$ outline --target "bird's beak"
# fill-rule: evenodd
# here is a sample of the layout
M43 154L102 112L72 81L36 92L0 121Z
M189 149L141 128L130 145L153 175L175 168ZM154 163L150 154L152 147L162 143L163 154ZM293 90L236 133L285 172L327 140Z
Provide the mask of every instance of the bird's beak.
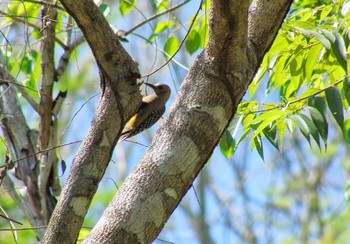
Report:
M144 84L152 88L153 89L155 89L155 86L154 85L150 83L144 82Z

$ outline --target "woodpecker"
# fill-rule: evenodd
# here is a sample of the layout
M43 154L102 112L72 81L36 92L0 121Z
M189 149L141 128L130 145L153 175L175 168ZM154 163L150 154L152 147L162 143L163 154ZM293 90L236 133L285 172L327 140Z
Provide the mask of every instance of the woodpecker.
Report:
M165 84L161 84L159 83L154 85L149 83L143 83L150 87L154 90L153 94L143 97L141 105L137 112L126 124L121 134L119 141L122 141L139 133L149 128L159 120L165 111L165 105L168 100L170 96L171 91L169 86Z

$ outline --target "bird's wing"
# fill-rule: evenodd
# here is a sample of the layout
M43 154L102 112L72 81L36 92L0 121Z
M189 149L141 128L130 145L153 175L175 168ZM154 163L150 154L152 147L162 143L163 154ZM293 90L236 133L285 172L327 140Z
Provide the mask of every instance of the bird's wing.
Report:
M137 125L138 114L144 109L147 104L146 102L142 102L138 110L135 114L125 125L122 132L120 137L118 141L119 142L124 140L132 136L133 136L133 131L134 133L135 128Z

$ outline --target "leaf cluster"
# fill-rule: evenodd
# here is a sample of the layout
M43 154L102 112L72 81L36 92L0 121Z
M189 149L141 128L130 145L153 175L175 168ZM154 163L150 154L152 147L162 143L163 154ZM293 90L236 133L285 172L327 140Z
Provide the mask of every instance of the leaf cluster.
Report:
M267 139L277 150L282 150L283 141L288 130L292 135L297 127L306 140L312 145L311 138L321 150L323 144L326 150L331 114L342 132L346 143L350 145L350 120L345 115L345 111L349 106L350 102L348 53L350 24L349 1L336 1L336 3L313 1L306 5L295 4L268 53L266 54L259 70L249 89L249 99L241 103L237 113L240 118L241 123L234 124L232 129L227 132L221 141L220 147L225 156L231 156L235 148L246 138L251 138L251 149L256 149L262 159L264 158L263 139ZM257 98L262 97L272 102L259 102ZM226 144L229 140L232 144Z

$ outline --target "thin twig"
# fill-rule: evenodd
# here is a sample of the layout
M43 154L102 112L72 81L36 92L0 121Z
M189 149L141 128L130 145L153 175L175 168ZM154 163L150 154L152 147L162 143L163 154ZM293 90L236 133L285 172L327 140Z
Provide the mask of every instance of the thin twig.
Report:
M324 88L309 95L309 96L297 98L296 100L290 101L285 102L287 103L277 105L273 107L265 109L257 110L253 110L246 113L240 113L245 115L259 113L265 112L277 109L284 108L290 105L304 100L317 95L323 92L331 87L335 86L339 84L345 80L343 79L347 79L350 78L350 75L344 78L337 81L329 85Z
M28 18L41 19L43 18L28 16L18 16L20 17L13 15L9 14L0 10L0 14L2 14L13 19L13 20L27 25L38 31L40 31L42 30L41 27L32 23L22 19L23 18ZM59 39L56 37L55 36L55 40L62 48L66 48L65 44ZM57 21L55 20L50 20L53 21Z
M87 99L74 114L73 116L64 129L59 140L59 142L61 142L68 128L73 121L77 115L81 110L87 103L98 95L100 94L100 92L96 94Z
M6 83L15 85L22 95L26 100L38 114L42 113L42 109L36 101L29 95L25 89L25 88L28 89L34 90L35 92L39 92L34 89L27 87L16 82L13 76L9 74L9 73L6 69L5 70L1 64L0 67L0 71L10 80L0 80L0 82L6 82Z
M61 144L54 146L41 150L38 151L34 153L18 159L11 162L15 163L27 158L35 156L44 152L45 152L58 148L71 145L78 143L81 143L82 141L83 140L79 140L75 141L67 143ZM7 166L5 165L1 165L0 168Z
M15 224L24 225L22 223L11 218L9 218L9 217L2 214L0 214L0 217L12 222L17 223Z
M3 231L27 231L37 229L45 229L48 227L46 226L35 226L37 227L32 227L16 228L12 228L14 229L8 228L0 228L0 232Z
M129 30L124 33L126 35L127 35L133 32L140 27L149 22L163 15L173 11L188 3L191 0L185 0L187 1L183 1L183 2L173 6L170 8L154 15L148 18L142 22L133 27Z
M203 0L201 0L200 3L200 4L195 14L194 18L193 18L188 31L183 39L180 44L178 48L174 53L175 54L171 55L169 59L162 65L153 71L147 74L142 76L142 78L150 76L154 74L167 65L175 56L179 51L184 43L190 32L194 24L196 19L197 19L199 12L201 9L202 4Z
M138 34L134 33L131 34L134 35L144 40L150 44L160 52L166 56L170 59L170 57L172 62L173 62L179 66L180 67L187 71L189 71L189 68L185 66L178 61L173 57L171 58L172 57L169 54L154 44L148 39Z

